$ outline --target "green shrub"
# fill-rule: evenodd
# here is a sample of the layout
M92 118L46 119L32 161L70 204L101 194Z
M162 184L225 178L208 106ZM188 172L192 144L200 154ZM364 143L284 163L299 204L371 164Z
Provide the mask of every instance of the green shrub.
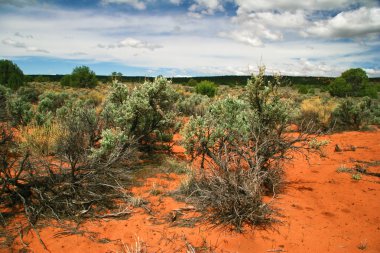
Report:
M190 197L208 219L215 224L231 225L240 232L244 225L255 226L264 226L273 221L274 210L264 203L262 198L263 194L275 194L282 189L283 166L287 159L291 157L294 151L310 150L311 135L301 131L295 134L287 132L291 126L290 105L279 97L277 89L281 84L280 79L277 75L271 82L264 78L264 68L260 68L259 74L248 81L245 94L240 98L229 97L213 102L203 116L191 117L183 131L184 147L192 159L200 158L200 172L192 182L194 189ZM212 170L204 170L205 164Z
M6 121L7 117L8 119L7 108L7 101L9 93L9 90L4 86L0 85L0 121Z
M315 93L314 88L311 87L306 85L299 85L298 88L298 92L301 94L313 94Z
M354 173L356 174L352 174L352 179L354 180L359 181L363 178L362 177L360 173Z
M58 109L57 114L59 120L61 131L61 135L57 142L57 154L62 160L70 164L72 181L75 181L75 179L79 164L87 163L90 152L95 143L96 132L98 125L96 113L95 109L87 106L81 101L73 101Z
M41 94L41 92L37 89L35 87L29 86L22 86L17 92L18 96L20 96L24 101L32 103L37 103Z
M366 97L361 99L357 100L350 98L345 99L336 109L333 113L333 121L336 125L338 129L351 129L358 130L370 123L373 116L373 102L370 98Z
M168 133L157 131L155 132L155 136L157 139L157 141L166 142L171 142L173 139L173 133Z
M187 83L186 85L192 87L196 87L198 83L196 80L191 78Z
M179 112L186 116L197 115L203 115L205 112L210 102L210 101L209 97L204 95L198 94L191 94L190 96L182 98L182 99L178 101L178 108Z
M102 117L105 123L106 128L120 128L128 136L133 136L138 139L140 143L154 143L156 139L153 133L157 132L169 134L171 131L175 131L177 122L175 118L176 116L175 104L178 98L178 94L172 89L168 80L162 77L156 77L153 82L147 81L143 84L138 86L130 92L126 85L118 83L114 83L111 91L107 99L102 113Z
M362 90L358 93L358 96L363 97L367 96L371 98L375 98L374 99L378 98L378 92L375 86L371 86L370 84L365 84L367 85L364 85Z
M58 108L62 107L69 98L69 94L65 92L64 92L47 91L42 94L39 97L40 103L39 101L38 107L38 111L41 112L50 112L55 113Z
M307 94L308 92L308 88L306 86L302 85L303 86L299 86L298 91L300 94Z
M37 111L34 116L34 121L37 126L49 125L53 122L54 118L54 116L52 112L48 111Z
M2 85L16 90L24 84L24 75L21 69L15 64L12 61L8 60L0 60L0 85Z
M213 97L215 96L217 91L217 87L216 84L210 81L208 81L204 80L206 81L201 81L201 82L197 84L195 89L198 94L206 95L209 97Z
M21 96L18 96L17 93L12 93L10 89L0 85L0 120L5 121L11 121L13 126L26 125L32 120L33 114L32 105Z
M61 80L60 82L62 86L71 86L71 75L64 75Z
M33 116L33 112L31 103L27 102L26 102L20 97L16 95L13 95L8 98L7 105L8 116L9 116L14 126L24 125L25 126L26 125L32 120Z
M99 164L105 163L122 158L125 158L123 152L127 151L128 147L134 150L134 144L135 144L133 136L129 136L123 131L119 128L110 128L102 130L101 134L100 143L100 147L91 149L90 159L92 160L92 163L101 163ZM130 157L126 157L131 160L134 152L134 151L129 153Z

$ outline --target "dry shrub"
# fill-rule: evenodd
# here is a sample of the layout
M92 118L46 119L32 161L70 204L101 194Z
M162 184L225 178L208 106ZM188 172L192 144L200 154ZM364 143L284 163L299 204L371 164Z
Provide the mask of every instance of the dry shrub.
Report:
M301 106L301 119L306 121L313 120L321 127L326 130L330 125L331 121L332 114L338 105L338 103L333 100L330 100L322 99L319 97L311 97L313 98L306 99L302 101Z
M277 167L279 168L273 168L266 171L263 183L263 190L265 195L269 195L273 193L278 193L283 191L284 187L284 183L283 178L285 173L282 167Z
M203 211L204 219L217 226L224 226L235 229L239 232L242 232L244 226L264 228L278 219L274 218L278 212L268 204L263 202L262 197L263 194L262 181L268 178L264 173L259 175L255 173L245 170L239 170L227 173L222 173L214 171L210 174L197 177L189 176L181 185L180 192L190 196L199 209Z
M116 200L127 200L128 196L124 187L130 182L124 167L118 168L111 166L115 156L111 154L111 158L104 162L95 162L87 161L81 164L80 170L73 178L69 171L68 165L59 160L51 161L39 156L32 156L30 150L19 147L10 129L2 127L0 133L0 161L3 166L0 169L0 181L3 185L0 189L0 203L5 206L12 207L16 206L21 207L25 210L25 215L32 226L40 217L53 218L58 220L67 218L77 220L86 217L115 217L130 214L127 208L118 207L117 203L124 203ZM121 153L129 158L134 152L133 143L122 150L116 150L117 156Z

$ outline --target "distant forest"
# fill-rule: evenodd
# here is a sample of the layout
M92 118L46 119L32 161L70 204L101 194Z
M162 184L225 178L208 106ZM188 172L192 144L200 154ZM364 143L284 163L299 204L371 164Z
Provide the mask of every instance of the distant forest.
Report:
M192 79L198 82L205 80L213 82L218 85L240 86L244 86L247 82L250 76L241 76L227 75L225 76L212 76L190 77L175 77L169 78L174 84L178 84L187 85L191 79ZM329 85L331 81L335 77L325 77L303 76L282 76L282 80L285 85L306 85L311 86L318 87ZM64 75L27 75L27 81L48 82L59 82ZM134 76L123 76L120 80L124 82L142 83L146 80L153 81L154 77ZM101 82L105 83L111 81L111 76L97 75L97 79ZM375 78L369 78L369 81L373 83L380 83L380 76ZM266 76L267 80L270 80L274 78L273 76Z

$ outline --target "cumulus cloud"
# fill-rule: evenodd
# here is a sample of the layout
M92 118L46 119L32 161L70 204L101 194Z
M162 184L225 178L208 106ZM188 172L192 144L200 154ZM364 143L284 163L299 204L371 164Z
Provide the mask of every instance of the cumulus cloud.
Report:
M241 30L243 31L234 30L236 31L226 32L221 32L220 35L222 37L233 39L233 40L247 44L254 47L258 47L263 46L263 44L262 40L251 31Z
M303 27L308 23L305 12L302 10L298 10L293 12L287 11L281 13L277 12L259 12L246 15L240 15L239 18L242 19L246 19L247 22L264 24L271 27L282 28L299 28Z
M221 32L219 35L222 37L233 39L233 40L247 44L254 47L260 47L264 45L262 39L265 39L273 41L281 40L282 38L282 34L273 32L267 29L264 26L257 24L254 30L248 29L239 30L235 30L228 32Z
M306 29L306 35L316 36L320 37L329 38L348 38L372 34L380 34L380 8L372 8L362 7L362 8L350 11L342 12L338 14L334 17L330 19L326 20L322 20L314 22L312 26Z
M235 25L232 31L226 31L219 33L223 37L230 38L236 41L248 44L255 47L265 45L264 41L278 41L283 39L283 29L298 29L304 26L308 22L305 17L305 12L298 10L300 11L279 13L269 12L244 13L232 18L231 21Z
M131 6L135 8L135 9L142 10L146 9L146 3L142 1L138 0L101 0L101 3L106 5L109 4L126 4Z
M125 38L125 39L118 42L119 43L104 45L102 44L98 44L98 47L101 48L120 48L127 47L139 49L147 49L152 51L156 49L162 48L162 46L160 45L154 44L144 41L139 40L134 38Z
M189 8L189 16L195 17L198 18L202 16L203 15L212 15L217 11L224 11L223 3L219 0L194 0L194 2Z

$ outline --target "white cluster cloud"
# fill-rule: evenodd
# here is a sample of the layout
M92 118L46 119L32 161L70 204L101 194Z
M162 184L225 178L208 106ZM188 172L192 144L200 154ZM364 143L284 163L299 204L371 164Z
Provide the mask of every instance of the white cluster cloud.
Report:
M267 29L263 26L259 24L256 25L251 27L251 29L245 29L235 30L228 32L222 32L218 34L222 37L229 38L230 38L236 41L244 43L254 47L260 47L264 45L262 38L273 41L281 40L282 38L282 34L273 32Z
M275 41L282 40L286 35L293 36L298 36L333 39L340 38L354 38L360 36L370 38L380 34L380 10L379 3L373 0L338 0L334 1L324 0L309 0L299 1L277 0L270 1L262 0L234 0L238 7L237 15L230 20L235 26L231 29L220 33L221 36L233 39L236 41L249 44L255 47L264 45L266 41ZM316 10L322 11L335 10L343 10L334 16L327 16L329 13L315 15ZM345 10L345 9L355 4L360 4L363 6L359 9Z
M380 34L380 8L372 8L362 7L362 8L350 11L342 12L337 15L331 19L318 21L314 22L312 26L306 29L306 34L311 36L315 36L329 38L349 38L368 35L375 33Z
M202 15L212 15L217 11L224 11L224 9L222 3L218 0L194 0L194 2L189 8L189 16L195 17L198 18L202 17Z
M298 28L298 29L303 27L308 23L305 12L302 10L297 10L293 12L289 11L286 11L279 13L264 11L266 12L259 12L246 15L241 15L237 18L242 19L242 17L246 17L250 23L260 23L271 27L282 28Z
M244 13L232 18L232 22L235 26L232 30L219 33L221 36L233 39L237 41L245 43L255 47L264 45L263 40L274 41L282 40L284 36L283 33L284 29L301 29L307 22L304 11L291 12L287 11L282 13L277 13L265 11L265 12Z
M127 47L139 49L147 49L152 51L159 48L162 48L162 45L152 44L146 41L142 41L134 38L125 38L125 39L118 42L118 43L106 45L100 44L98 44L99 49L100 48L110 48L108 49L116 48L120 48Z

